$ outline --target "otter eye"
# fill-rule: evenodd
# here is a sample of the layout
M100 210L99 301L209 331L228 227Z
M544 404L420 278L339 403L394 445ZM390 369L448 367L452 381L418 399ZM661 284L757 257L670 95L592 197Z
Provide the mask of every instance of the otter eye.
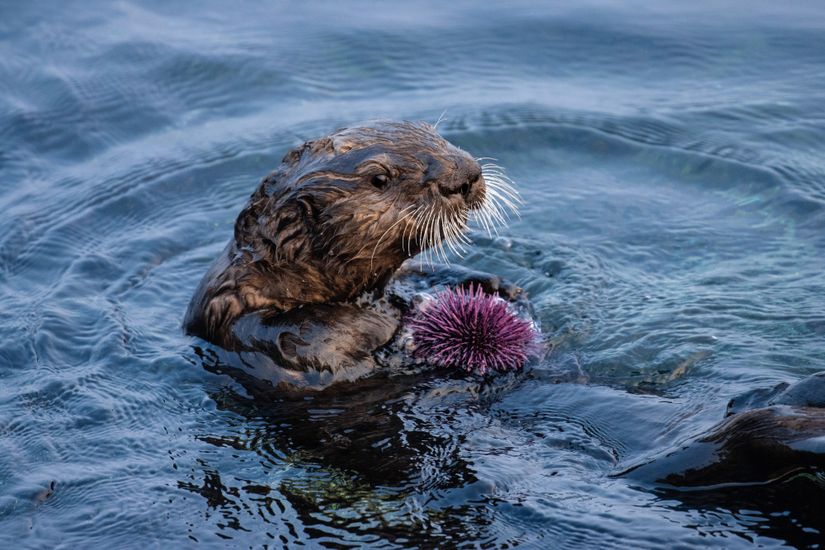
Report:
M385 174L377 174L371 177L371 184L377 188L381 189L385 187L389 180L388 176Z

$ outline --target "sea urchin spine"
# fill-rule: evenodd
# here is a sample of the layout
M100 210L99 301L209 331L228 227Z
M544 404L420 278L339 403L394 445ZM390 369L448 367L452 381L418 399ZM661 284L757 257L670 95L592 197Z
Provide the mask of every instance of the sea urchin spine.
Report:
M415 347L414 356L440 366L461 368L483 374L490 370L505 371L521 368L530 356L539 350L538 334L532 323L519 317L512 311L507 302L499 297L485 294L480 286L475 287L471 284L468 289L449 289L438 293L433 301L422 308L410 321Z

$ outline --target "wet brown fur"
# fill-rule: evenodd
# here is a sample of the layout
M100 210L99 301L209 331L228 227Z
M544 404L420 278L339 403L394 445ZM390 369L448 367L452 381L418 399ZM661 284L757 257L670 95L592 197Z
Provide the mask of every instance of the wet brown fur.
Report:
M307 142L286 154L279 168L264 178L236 220L233 237L205 275L191 301L184 324L186 331L227 348L236 347L237 339L232 330L233 323L243 315L254 311L285 312L303 305L350 301L370 290L382 288L404 260L420 252L422 245L416 228L404 216L416 208L434 205L460 213L466 219L466 212L484 201L485 188L479 164L471 157L439 136L433 127L425 123L383 122L369 126L340 129L327 137ZM382 174L387 177L387 183L377 186L375 176Z
M817 373L791 385L782 384L772 390L752 392L743 399L749 405L755 404L758 408L738 410L711 429L708 433L674 449L661 453L653 459L629 468L623 474L637 479L675 487L710 487L733 483L746 484L770 483L800 472L821 471L825 466L825 414L823 390L825 382L825 373ZM734 404L737 410L741 404Z

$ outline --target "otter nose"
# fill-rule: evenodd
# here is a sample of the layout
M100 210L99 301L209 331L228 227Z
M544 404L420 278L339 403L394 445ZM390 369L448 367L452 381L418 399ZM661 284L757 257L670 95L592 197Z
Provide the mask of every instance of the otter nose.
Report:
M441 194L447 197L456 194L461 194L465 199L471 196L478 185L482 175L480 167L476 165L468 168L462 172L460 176L439 183L438 187Z

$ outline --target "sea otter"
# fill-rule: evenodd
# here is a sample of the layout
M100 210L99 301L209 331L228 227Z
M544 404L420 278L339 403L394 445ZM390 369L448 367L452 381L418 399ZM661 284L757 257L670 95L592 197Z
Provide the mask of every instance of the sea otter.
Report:
M382 293L392 277L404 281L416 268L399 269L406 260L420 253L432 256L463 246L469 216L474 215L486 229L503 220L505 209L513 206L516 195L499 169L489 164L486 172L475 158L442 138L430 124L388 121L337 130L327 137L307 142L286 154L278 168L263 179L236 220L233 237L205 275L191 300L184 322L185 331L229 350L263 352L281 365L301 370L354 368L359 372L372 367L372 352L388 342L396 332L403 310L397 299L402 292ZM495 292L502 286L496 277L453 269L441 272L441 282L456 284L472 280Z
M825 471L825 372L820 372L792 384L784 383L769 389L757 389L733 400L728 404L727 418L697 438L627 469L622 475L667 488L716 488L730 484L749 485L761 485L785 480L794 475Z

